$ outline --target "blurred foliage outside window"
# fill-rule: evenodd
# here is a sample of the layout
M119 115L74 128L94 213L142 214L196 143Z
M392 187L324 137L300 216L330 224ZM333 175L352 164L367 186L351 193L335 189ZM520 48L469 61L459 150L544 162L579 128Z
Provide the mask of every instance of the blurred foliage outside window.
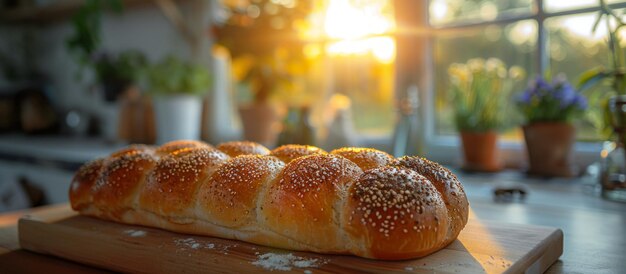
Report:
M472 58L485 58L494 57L502 60L508 65L517 65L525 69L530 80L536 75L548 73L555 74L562 73L575 85L582 73L597 66L609 64L606 40L607 33L606 26L600 25L596 32L592 33L593 22L599 12L573 12L578 9L599 7L598 0L543 0L544 6L539 8L534 0L511 0L507 1L485 0L432 0L429 4L429 21L435 32L433 43L435 78L435 130L437 135L451 135L456 134L452 117L453 111L450 107L447 68L454 63L462 63ZM578 129L577 135L578 141L595 141L602 140L599 131L602 124L602 115L600 104L605 87L600 86L594 90L585 93L589 100L589 107L584 118L575 122ZM540 49L542 43L538 43L539 32L536 12L540 8L545 11L544 31L545 35L545 49ZM521 140L522 136L517 124L513 124L511 130L503 135L506 140ZM537 72L540 50L545 50L548 71ZM512 96L516 96L524 90L526 83L521 83ZM514 113L512 118L521 123L519 113ZM611 0L607 3L626 3L626 1Z
M506 25L492 25L468 28L457 30L443 31L435 37L433 46L435 66L435 105L436 121L435 125L436 133L442 135L456 135L456 129L454 123L454 110L451 106L450 101L448 70L449 66L454 63L464 63L471 58L498 58L509 66L518 66L524 69L527 75L533 75L537 73L535 70L537 57L536 38L537 27L535 21L526 20ZM511 139L521 138L521 133L515 129L516 124L505 127L509 130L504 137ZM518 91L522 91L526 85L525 80L516 82L512 90L512 97ZM521 116L510 117L513 122L521 122ZM520 32L529 34L527 35L519 35Z
M243 104L266 101L285 107L309 106L312 110L312 123L321 128L329 123L332 113L329 109L329 102L334 94L346 95L351 101L352 115L357 131L364 134L386 135L391 133L395 116L393 104L395 41L390 34L395 27L392 1L380 0L340 0L308 1L284 0L220 0L221 7L214 33L217 43L229 49L233 59L232 71L237 83L238 103Z

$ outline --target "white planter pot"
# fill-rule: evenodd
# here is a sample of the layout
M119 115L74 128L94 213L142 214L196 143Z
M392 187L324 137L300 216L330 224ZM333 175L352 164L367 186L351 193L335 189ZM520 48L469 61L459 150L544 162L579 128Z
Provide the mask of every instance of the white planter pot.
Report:
M101 123L100 121L101 130L101 134L105 141L110 142L114 142L119 141L120 111L120 106L116 103L109 103L101 105L100 115Z
M202 105L201 97L189 95L159 95L154 97L154 107L156 122L157 144L162 144L170 141L183 139L190 140L197 140L200 136Z

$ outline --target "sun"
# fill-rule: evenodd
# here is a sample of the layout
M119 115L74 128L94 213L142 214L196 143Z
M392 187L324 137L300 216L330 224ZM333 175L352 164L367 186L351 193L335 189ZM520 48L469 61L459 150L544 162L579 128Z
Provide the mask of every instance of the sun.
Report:
M380 0L356 1L352 0L331 0L324 3L310 18L310 28L304 35L314 39L326 39L330 41L325 46L326 52L332 55L371 55L380 62L389 63L393 61L395 57L396 46L395 41L390 35L395 29L395 22L388 1Z

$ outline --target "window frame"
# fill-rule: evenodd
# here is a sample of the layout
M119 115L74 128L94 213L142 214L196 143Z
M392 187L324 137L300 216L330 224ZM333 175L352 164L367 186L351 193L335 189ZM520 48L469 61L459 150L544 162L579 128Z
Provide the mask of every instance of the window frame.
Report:
M544 23L546 19L601 11L597 6L550 12L544 9L544 0L533 0L533 6L530 14L515 14L505 15L489 21L473 20L466 20L433 26L430 22L429 6L432 0L427 1L421 1L413 7L427 16L414 27L425 29L426 37L422 60L425 60L426 69L430 71L430 77L421 77L417 84L421 89L420 98L422 103L420 114L423 118L423 125L418 125L422 130L421 137L428 149L424 153L427 157L442 163L455 165L461 162L462 152L458 135L438 135L435 129L436 113L434 101L435 95L434 71L435 61L432 57L434 36L437 32L459 30L469 28L493 25L503 26L512 23L524 20L534 20L537 24L537 57L535 70L542 74L550 67L550 59L548 53L548 35ZM517 168L525 167L525 151L523 142L517 141L500 141L499 145L506 167ZM586 166L598 161L602 147L602 142L579 142L574 147L575 152L574 163L579 166ZM621 9L626 8L626 2L607 4L614 9ZM407 90L405 86L397 85L396 93L401 94ZM411 72L396 70L397 78L401 78L403 74L410 74ZM396 0L396 5L406 5L400 0ZM418 59L413 62L420 62Z

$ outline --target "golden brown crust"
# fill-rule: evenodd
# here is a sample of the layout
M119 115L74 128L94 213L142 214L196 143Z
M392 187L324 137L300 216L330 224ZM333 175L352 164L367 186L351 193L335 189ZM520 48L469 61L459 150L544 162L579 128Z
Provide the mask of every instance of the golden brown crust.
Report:
M91 204L93 200L92 189L96 182L104 166L105 161L103 158L88 162L79 168L79 169L73 178L70 185L69 198L71 206L75 210L80 210Z
M428 179L435 186L446 205L450 219L450 222L448 234L443 244L444 246L454 241L467 222L469 211L469 204L463 187L454 174L446 168L438 164L423 158L417 157L410 157L406 156L393 161L392 166L404 167L415 171Z
M167 155L178 150L186 148L202 147L207 148L212 148L214 147L204 142L193 140L175 140L177 141L172 141L164 144L156 149L156 153L159 155Z
M125 210L132 207L136 196L134 194L143 184L147 173L144 171L152 170L156 163L156 160L149 151L139 150L134 151L128 151L123 154L116 154L119 156L111 158L101 172L101 175L96 182L92 189L93 203L96 208L107 211L111 214L118 216Z
M277 148L271 151L270 155L277 157L279 159L285 163L288 163L295 159L300 157L305 156L316 154L323 154L327 152L315 146L303 145L287 144L289 145L284 145Z
M228 142L218 145L217 149L231 157L234 157L242 155L267 155L271 152L267 148L260 144L254 142L242 141L234 141L232 142Z
M228 156L214 149L203 147L191 147L177 150L161 158L153 170L139 196L139 207L145 210L153 212L160 215L169 217L172 222L187 222L182 218L194 218L195 196L198 185L206 180L209 174L220 165L228 160Z
M349 184L353 182L362 172L358 166L344 158L328 154L318 154L298 158L288 164L275 181L271 183L261 207L260 216L266 227L276 233L298 241L304 244L323 250L334 251L336 252L346 248L343 246L337 246L344 242L340 240L338 213L341 209L339 204L340 196Z
M326 253L353 254L370 258L395 260L413 258L428 255L453 241L467 222L468 208L467 199L461 185L451 172L435 163L418 157L406 157L395 159L383 152L371 149L349 148L335 150L330 154L311 146L289 145L275 149L269 156L266 147L250 142L231 142L220 145L221 151L205 143L194 141L177 141L155 148L137 145L119 151L106 158L88 163L79 170L72 181L69 194L72 207L86 215L126 223L158 227L182 233L190 233L241 240L276 247Z
M258 198L258 193L265 182L273 179L284 168L284 163L274 157L269 156L249 155L245 155L236 157L222 165L218 169L210 178L207 183L203 184L199 190L198 197L199 209L206 219L221 226L232 227L239 227L247 225L252 225L256 220L256 206Z
M339 155L346 158L350 160L359 166L363 171L387 165L393 158L392 156L385 152L379 150L368 148L346 147L342 148L336 149L330 152L332 154Z
M356 250L361 256L373 258L396 260L424 256L436 251L446 235L448 223L448 217L444 203L435 188L426 178L411 170L392 167L383 167L366 171L350 189L345 211L345 229L358 242L357 246L367 246L365 250Z
M112 153L109 157L110 158L120 157L126 155L128 155L140 152L152 153L153 149L152 147L144 145L138 144L134 144L124 148Z

